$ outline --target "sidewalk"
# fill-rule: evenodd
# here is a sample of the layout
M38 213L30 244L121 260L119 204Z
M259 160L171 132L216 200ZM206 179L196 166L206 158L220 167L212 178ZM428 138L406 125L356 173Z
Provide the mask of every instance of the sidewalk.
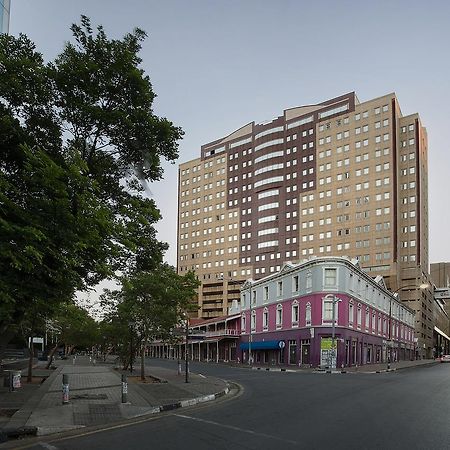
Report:
M89 426L105 424L146 415L212 400L228 393L228 387L225 381L210 377L205 378L191 373L189 377L189 383L185 383L184 375L178 375L176 371L150 366L146 366L146 374L154 377L153 382L138 384L138 371L134 371L132 378L128 372L128 403L121 404L122 388L120 371L114 369L114 364L90 362L88 357L77 357L74 365L72 360L56 361L56 368L38 388L24 384L20 390L11 393L0 390L0 404L17 408L21 401L20 409L7 421L0 421L0 443L3 432L3 438L27 434L44 435ZM62 405L62 374L67 374L69 378L70 394L70 404ZM43 369L35 369L34 375L44 375Z
M387 363L375 364L367 364L363 366L356 367L344 368L347 372L377 373L380 373L384 372L393 371L410 368L414 367L432 365L441 363L439 361L432 359L422 359L424 360L402 361L394 362L390 364L390 370L387 369Z
M387 363L367 364L360 366L344 367L343 369L338 368L331 373L377 373L390 372L414 367L438 364L440 364L440 360L430 359L423 359L425 360L401 361L390 363L390 370L387 369ZM287 367L271 366L255 366L250 367L254 370L278 371L306 373L327 373L327 369Z

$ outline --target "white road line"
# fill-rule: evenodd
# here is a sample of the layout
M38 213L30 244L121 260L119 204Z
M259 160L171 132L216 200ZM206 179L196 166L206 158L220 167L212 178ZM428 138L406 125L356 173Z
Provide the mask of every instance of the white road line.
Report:
M45 442L39 442L39 445L43 447L48 450L58 450L57 447L51 445Z
M200 372L198 375L203 378L205 378L207 377L202 374Z
M257 436L268 438L287 443L295 445L300 444L296 441L281 438L276 436L270 435L263 433L259 433L252 430L245 429L212 421L180 414L173 414L177 417L191 420L216 426L233 430L250 434Z

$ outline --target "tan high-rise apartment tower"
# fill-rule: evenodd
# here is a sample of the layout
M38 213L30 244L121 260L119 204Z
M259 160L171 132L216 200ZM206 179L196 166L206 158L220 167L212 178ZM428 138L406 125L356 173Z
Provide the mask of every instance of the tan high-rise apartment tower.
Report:
M373 276L382 275L392 291L398 290L402 300L416 312L416 333L418 353L422 356L431 356L433 335L432 292L418 287L428 281L428 227L427 134L417 114L403 115L394 93L361 103L353 92L313 105L302 106L285 110L281 116L264 123L251 122L225 137L202 146L200 157L179 166L178 273L195 270L202 284L199 290L199 317L207 318L224 315L233 300L238 301L240 283L247 278L257 279L278 271L285 261L299 261L317 256L347 256L358 259L362 268Z

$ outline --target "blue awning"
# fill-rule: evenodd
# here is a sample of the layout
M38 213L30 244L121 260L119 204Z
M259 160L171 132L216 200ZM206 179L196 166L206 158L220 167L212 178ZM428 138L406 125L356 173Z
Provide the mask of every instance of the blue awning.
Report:
M251 350L271 350L275 349L279 350L285 346L285 342L284 341L276 340L271 340L269 341L255 341L251 342ZM244 343L240 343L240 349L243 350L249 350L249 343L247 342L242 342Z

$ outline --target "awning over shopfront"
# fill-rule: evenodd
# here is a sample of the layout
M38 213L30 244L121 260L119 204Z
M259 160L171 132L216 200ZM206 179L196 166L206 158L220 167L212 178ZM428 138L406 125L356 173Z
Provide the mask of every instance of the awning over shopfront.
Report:
M257 341L251 342L251 350L271 350L276 349L278 350L285 347L285 343L284 341L276 340L271 340L269 341ZM247 342L243 342L245 343L240 343L240 349L243 350L249 350L249 343Z

